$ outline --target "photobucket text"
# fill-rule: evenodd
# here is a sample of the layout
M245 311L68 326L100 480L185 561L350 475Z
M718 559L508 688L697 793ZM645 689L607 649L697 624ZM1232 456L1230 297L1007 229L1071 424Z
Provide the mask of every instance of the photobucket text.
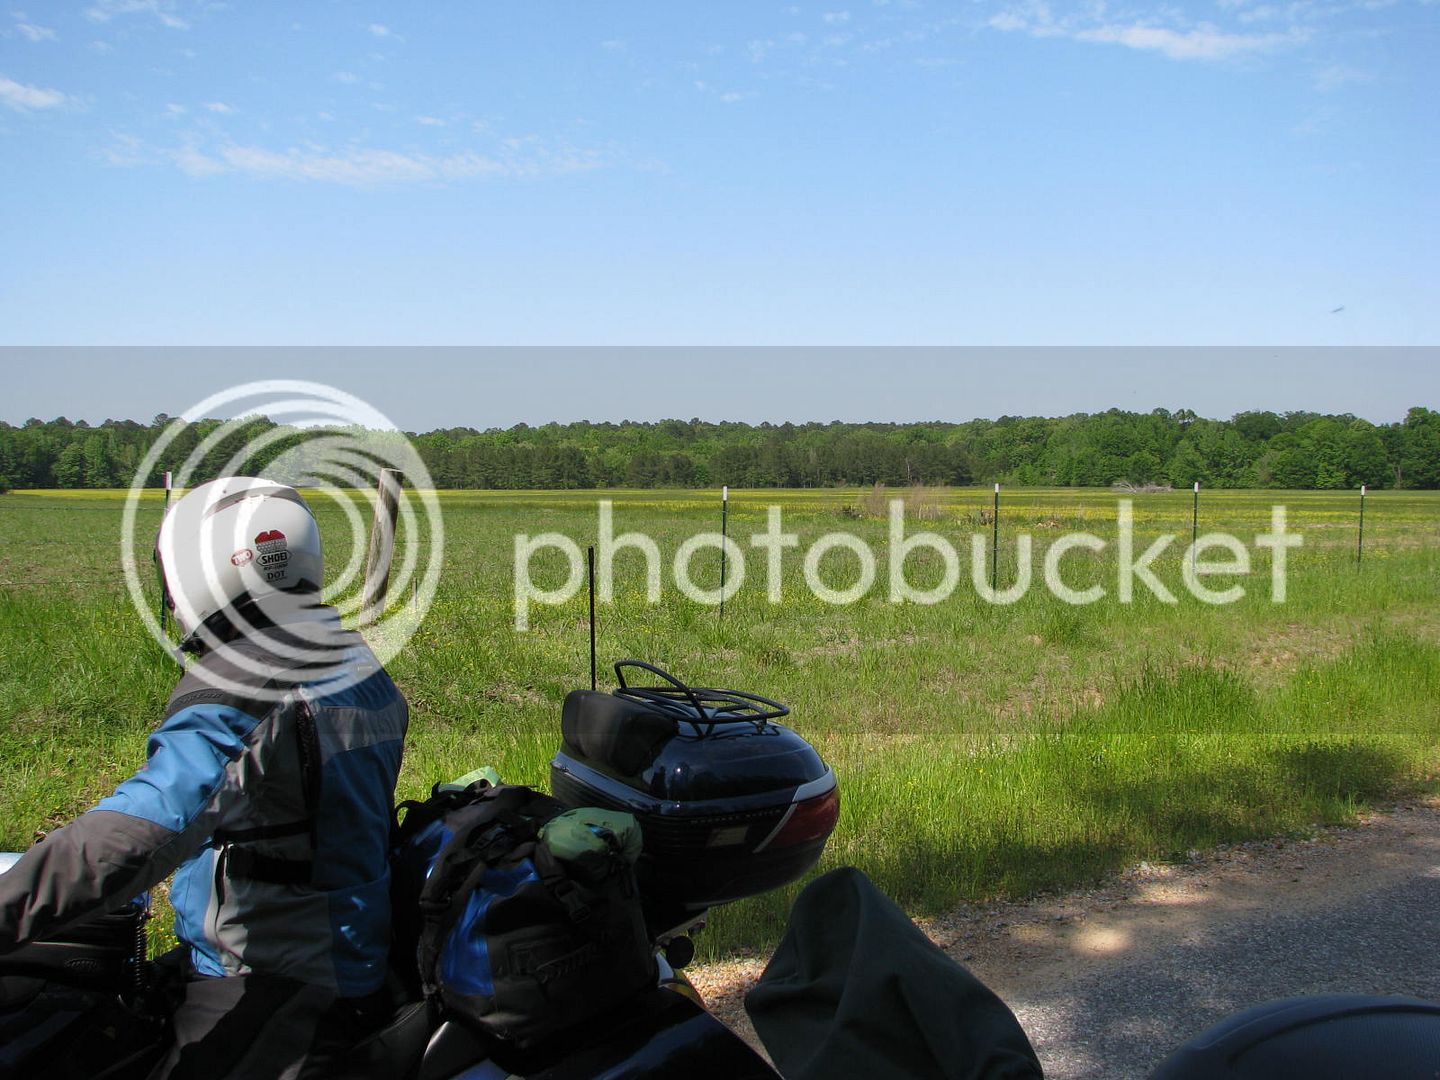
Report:
M820 601L836 606L856 603L873 595L879 581L889 603L932 605L947 601L960 588L968 561L968 584L986 603L1010 605L1024 597L1034 585L1036 544L1028 531L1014 535L1015 569L1009 583L992 585L992 553L989 532L969 535L966 561L950 537L934 530L909 530L903 499L890 500L883 554L879 558L871 544L853 532L829 531L811 541L801 554L801 536L785 530L783 507L767 507L765 530L751 533L743 544L718 532L699 532L684 539L667 559L655 538L638 531L618 531L613 501L599 501L595 534L597 602L614 601L617 555L630 552L644 563L644 598L649 605L663 602L665 570L678 593L699 604L714 607L739 595L759 569L768 602L779 605L785 598L787 556L800 558L803 586ZM1079 589L1067 575L1067 557L1077 552L1102 554L1115 549L1114 596L1126 605L1146 594L1166 604L1179 603L1176 592L1157 575L1156 562L1180 539L1177 533L1163 533L1142 547L1136 537L1133 501L1119 500L1114 538L1083 531L1062 534L1047 545L1040 561L1040 580L1054 597L1076 607L1096 603L1111 594L1111 583L1094 582ZM532 606L565 604L584 586L586 562L581 543L563 533L514 536L514 614L516 630L528 630ZM1211 606L1235 603L1247 594L1241 580L1251 574L1251 545L1232 533L1212 532L1200 535L1181 552L1181 584L1196 599ZM1285 506L1273 506L1269 530L1253 536L1253 548L1270 551L1270 599L1277 604L1285 601L1289 550L1303 546L1303 536L1287 530ZM563 582L546 587L535 583L531 560L546 550L557 552L567 567ZM916 585L906 569L921 552L930 552L939 563L939 580ZM695 580L703 556L718 564L723 549L727 572L723 587L706 587ZM830 564L829 574L822 573L822 561Z

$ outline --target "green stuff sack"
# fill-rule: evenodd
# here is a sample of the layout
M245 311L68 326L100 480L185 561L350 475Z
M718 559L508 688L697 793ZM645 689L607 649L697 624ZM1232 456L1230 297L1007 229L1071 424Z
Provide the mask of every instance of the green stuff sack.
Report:
M544 825L539 832L539 838L556 858L575 867L595 866L598 872L604 872L603 866L612 854L620 854L632 867L642 851L643 838L638 824L633 816L625 812L586 807L565 812Z
M465 790L465 802L448 810L441 820L440 842L419 897L421 924L417 954L420 980L427 996L438 999L444 1014L525 1048L605 1012L655 982L656 970L632 867L640 846L639 828L628 814L595 809L568 810L555 799L527 787L478 783Z

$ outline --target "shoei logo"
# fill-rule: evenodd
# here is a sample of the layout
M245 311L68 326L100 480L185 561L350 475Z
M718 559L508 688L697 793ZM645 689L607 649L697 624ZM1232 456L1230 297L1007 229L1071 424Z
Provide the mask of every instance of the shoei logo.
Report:
M122 546L125 575L135 609L162 647L175 651L177 625L182 648L224 652L228 664L241 670L230 685L203 665L210 682L254 696L279 668L303 668L305 683L324 682L327 693L372 671L354 662L354 638L342 628L356 624L381 663L388 662L413 635L433 601L442 565L444 524L428 470L407 437L374 406L333 386L292 380L272 380L239 385L196 403L166 428L136 470L123 511ZM375 520L381 520L393 550L384 605L364 585ZM164 575L174 589L183 578L184 596L173 596L173 619L156 598L151 553L161 562L162 548L171 555ZM228 478L201 509L183 497L216 478ZM382 481L396 504L394 535L389 537L388 514L376 515ZM264 641L265 661L229 646L236 639ZM162 504L156 489L167 470L173 477L173 494ZM167 521L168 547L154 545L161 520ZM394 492L393 472L403 481Z

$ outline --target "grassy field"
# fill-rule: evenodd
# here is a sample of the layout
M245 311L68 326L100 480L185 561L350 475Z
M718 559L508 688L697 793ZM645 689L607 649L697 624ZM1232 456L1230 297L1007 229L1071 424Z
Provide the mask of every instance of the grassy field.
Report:
M779 505L802 547L786 553L781 603L766 599L762 553L750 553L749 580L720 618L677 593L668 562L684 537L718 527L718 503L709 492L614 492L616 531L643 531L657 540L665 561L663 603L647 605L641 556L627 551L616 562L616 601L600 610L601 662L634 655L661 664L693 682L754 690L790 703L793 721L839 772L843 817L823 865L859 864L914 912L1087 882L1136 859L1166 859L1209 844L1345 819L1367 803L1432 783L1440 714L1440 493L1375 493L1367 504L1365 562L1357 568L1355 493L1209 492L1201 497L1202 531L1223 528L1253 547L1243 601L1218 608L1194 600L1179 583L1192 506L1190 492L1134 496L1139 549L1165 531L1182 535L1153 565L1180 601L1166 605L1141 588L1131 605L1116 599L1116 554L1076 552L1065 559L1070 586L1106 585L1101 602L1072 608L1039 587L1040 559L1054 538L1076 529L1113 539L1119 499L1111 491L1007 491L1001 510L1001 587L1014 578L1017 534L1034 536L1036 587L1012 606L986 604L969 584L968 534L987 533L988 489L941 492L930 519L905 525L948 535L962 552L962 583L952 599L930 606L886 601L887 521L866 512L858 491L732 492L730 535L742 541L765 528L767 506ZM15 849L88 806L136 767L178 671L137 623L117 567L121 494L87 492L0 495L0 848ZM529 633L513 629L513 535L562 532L583 546L595 540L594 492L445 492L445 571L429 618L391 667L413 708L401 795L417 797L433 782L493 762L510 781L545 783L565 691L588 682L585 598L533 610ZM834 607L811 596L801 580L802 552L816 537L842 528L873 548L881 569L869 599ZM761 946L777 937L790 898L778 894L719 912L701 944L710 954ZM1305 546L1291 553L1286 603L1271 602L1269 556L1252 546L1279 502ZM917 551L906 565L917 588L939 580L939 558ZM854 579L854 561L834 553L821 566L837 589ZM349 534L339 508L317 506L330 545ZM535 557L536 582L553 585L564 577L558 556ZM697 583L714 585L719 570L713 550L693 560ZM161 515L158 498L142 510L139 532L148 542Z

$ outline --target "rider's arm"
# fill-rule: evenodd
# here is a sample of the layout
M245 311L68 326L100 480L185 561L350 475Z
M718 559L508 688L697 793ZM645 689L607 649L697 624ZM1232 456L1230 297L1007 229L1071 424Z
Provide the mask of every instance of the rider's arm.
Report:
M113 910L165 878L198 849L240 801L242 781L247 772L254 775L274 738L268 737L276 713L258 719L224 700L212 700L184 707L166 719L147 742L147 764L89 812L32 847L9 871L0 875L0 953L33 938L62 929L100 911Z

